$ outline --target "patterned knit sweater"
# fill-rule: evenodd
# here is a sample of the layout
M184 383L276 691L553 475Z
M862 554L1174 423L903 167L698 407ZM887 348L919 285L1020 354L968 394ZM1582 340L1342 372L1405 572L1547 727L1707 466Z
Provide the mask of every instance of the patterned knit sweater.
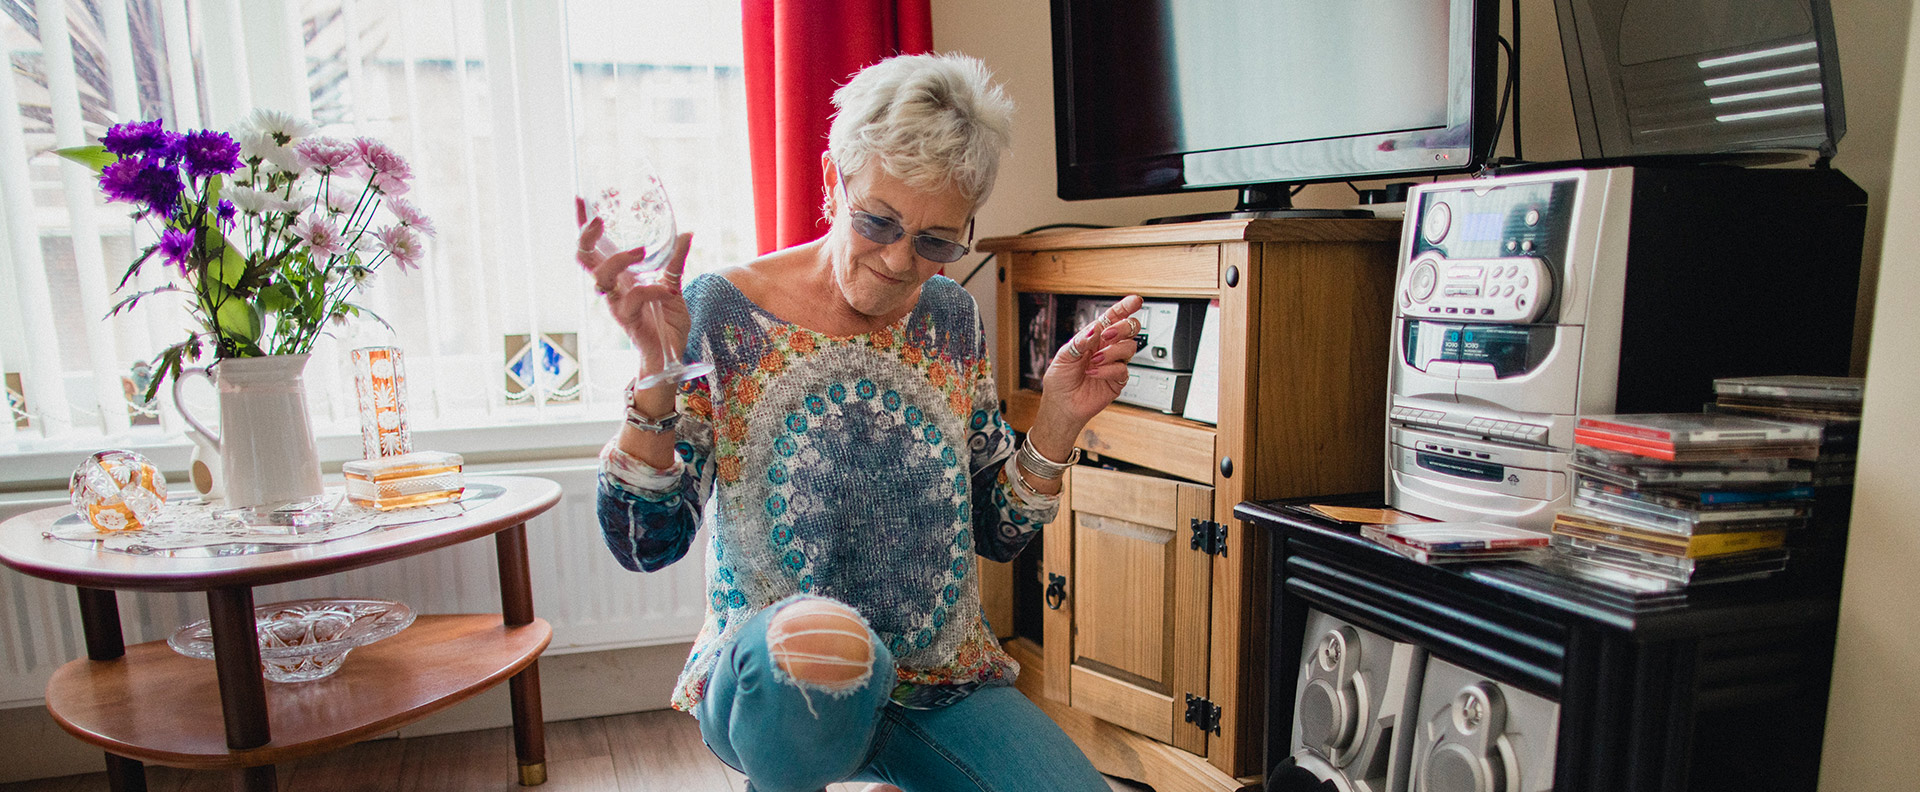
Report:
M680 388L676 464L663 472L607 445L599 479L598 511L606 543L623 567L653 571L684 557L700 524L711 528L706 555L708 610L673 697L674 707L689 711L702 697L717 655L756 612L796 592L823 595L848 603L864 616L896 659L899 681L892 698L906 707L927 708L950 704L981 686L1011 684L1019 666L999 647L980 610L976 556L1010 560L1054 514L1059 500L1013 484L1006 469L1016 444L998 408L985 333L970 293L942 275L928 280L912 313L882 329L856 336L830 337L781 320L754 303L723 277L709 274L691 282L686 292L692 322L687 356L715 364L715 373Z

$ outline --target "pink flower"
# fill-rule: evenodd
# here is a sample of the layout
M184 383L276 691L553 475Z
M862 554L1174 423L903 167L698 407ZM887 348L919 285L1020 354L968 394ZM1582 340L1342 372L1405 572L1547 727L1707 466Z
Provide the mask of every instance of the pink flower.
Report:
M294 145L294 150L308 166L325 173L358 165L363 162L359 147L335 138L320 136L303 139Z
M373 138L361 137L354 140L353 144L367 167L376 172L391 172L403 177L409 177L411 173L410 166L403 157L385 144Z
M298 238L307 244L312 254L319 257L329 257L347 252L349 247L339 229L330 218L324 218L316 213L303 216L290 230Z
M405 225L397 224L378 230L376 235L381 247L403 270L417 267L419 260L424 256L424 248L421 238Z
M435 228L432 220L416 206L407 200L399 198L394 198L387 202L387 207L402 224L430 237L435 235Z
M392 172L377 172L369 177L369 182L377 192L389 196L395 196L402 195L410 191L409 174L396 175Z
M350 214L355 207L362 193L364 186L349 180L341 179L329 184L326 195L326 206L328 211L337 214Z
M366 169L370 171L369 181L375 189L386 195L401 195L410 190L411 168L404 158L380 141L366 137L355 138L354 144Z

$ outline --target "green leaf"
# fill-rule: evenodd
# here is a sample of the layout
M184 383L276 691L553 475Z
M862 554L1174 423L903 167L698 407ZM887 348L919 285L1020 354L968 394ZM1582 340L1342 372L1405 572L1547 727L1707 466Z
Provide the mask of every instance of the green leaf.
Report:
M356 316L370 318L377 322L391 332L397 332L393 326L385 319L372 311L360 305L348 303L343 306L344 309L349 309L352 314Z
M268 313L279 313L294 305L296 298L291 287L284 283L276 283L261 290L259 294L259 303L262 310Z
M142 252L129 266L115 290L123 289L139 271L142 265L158 251L158 243L147 246Z
M106 150L103 146L97 145L54 149L54 154L69 160L88 167L96 173L103 171L105 167L119 160L121 156Z
M215 228L209 231L222 251L219 257L208 264L208 275L229 287L238 287L247 272L247 263L245 257L237 247L229 243L223 234Z
M154 398L161 384L171 376L177 377L183 368L182 357L188 353L190 347L198 348L191 335L187 341L175 344L166 348L156 357L154 365L154 375L144 395L144 399L150 401Z
M251 344L259 338L263 324L261 312L258 307L217 280L203 278L199 283L199 300L201 311L210 318L214 330L222 340L242 344Z
M169 284L136 293L122 300L111 308L107 316L110 317L119 314L122 310L130 309L136 305L139 300L157 293L186 291L177 286Z

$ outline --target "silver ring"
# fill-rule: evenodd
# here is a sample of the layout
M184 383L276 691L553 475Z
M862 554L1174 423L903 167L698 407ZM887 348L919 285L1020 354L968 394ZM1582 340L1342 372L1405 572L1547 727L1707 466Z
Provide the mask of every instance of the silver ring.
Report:
M1084 353L1079 349L1078 338L1067 345L1067 351L1071 359L1079 359Z

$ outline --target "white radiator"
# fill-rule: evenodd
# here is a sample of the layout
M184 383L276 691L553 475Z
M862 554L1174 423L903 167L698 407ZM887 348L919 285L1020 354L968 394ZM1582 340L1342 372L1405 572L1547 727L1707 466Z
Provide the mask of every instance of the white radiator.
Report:
M526 526L536 613L554 626L551 654L691 641L699 627L705 599L701 555L706 536L697 537L688 557L657 573L634 573L621 568L605 548L595 516L595 464L591 460L468 466L469 475L502 474L539 476L558 482L564 490L560 502ZM386 564L325 577L255 589L256 603L320 596L362 596L399 600L421 613L497 612L501 609L493 541L475 541ZM86 654L74 588L51 583L0 566L0 709L41 704L47 681L59 665ZM128 644L163 639L184 624L207 616L203 593L161 594L120 592L117 597ZM63 491L42 501L0 505L0 518L67 501Z

